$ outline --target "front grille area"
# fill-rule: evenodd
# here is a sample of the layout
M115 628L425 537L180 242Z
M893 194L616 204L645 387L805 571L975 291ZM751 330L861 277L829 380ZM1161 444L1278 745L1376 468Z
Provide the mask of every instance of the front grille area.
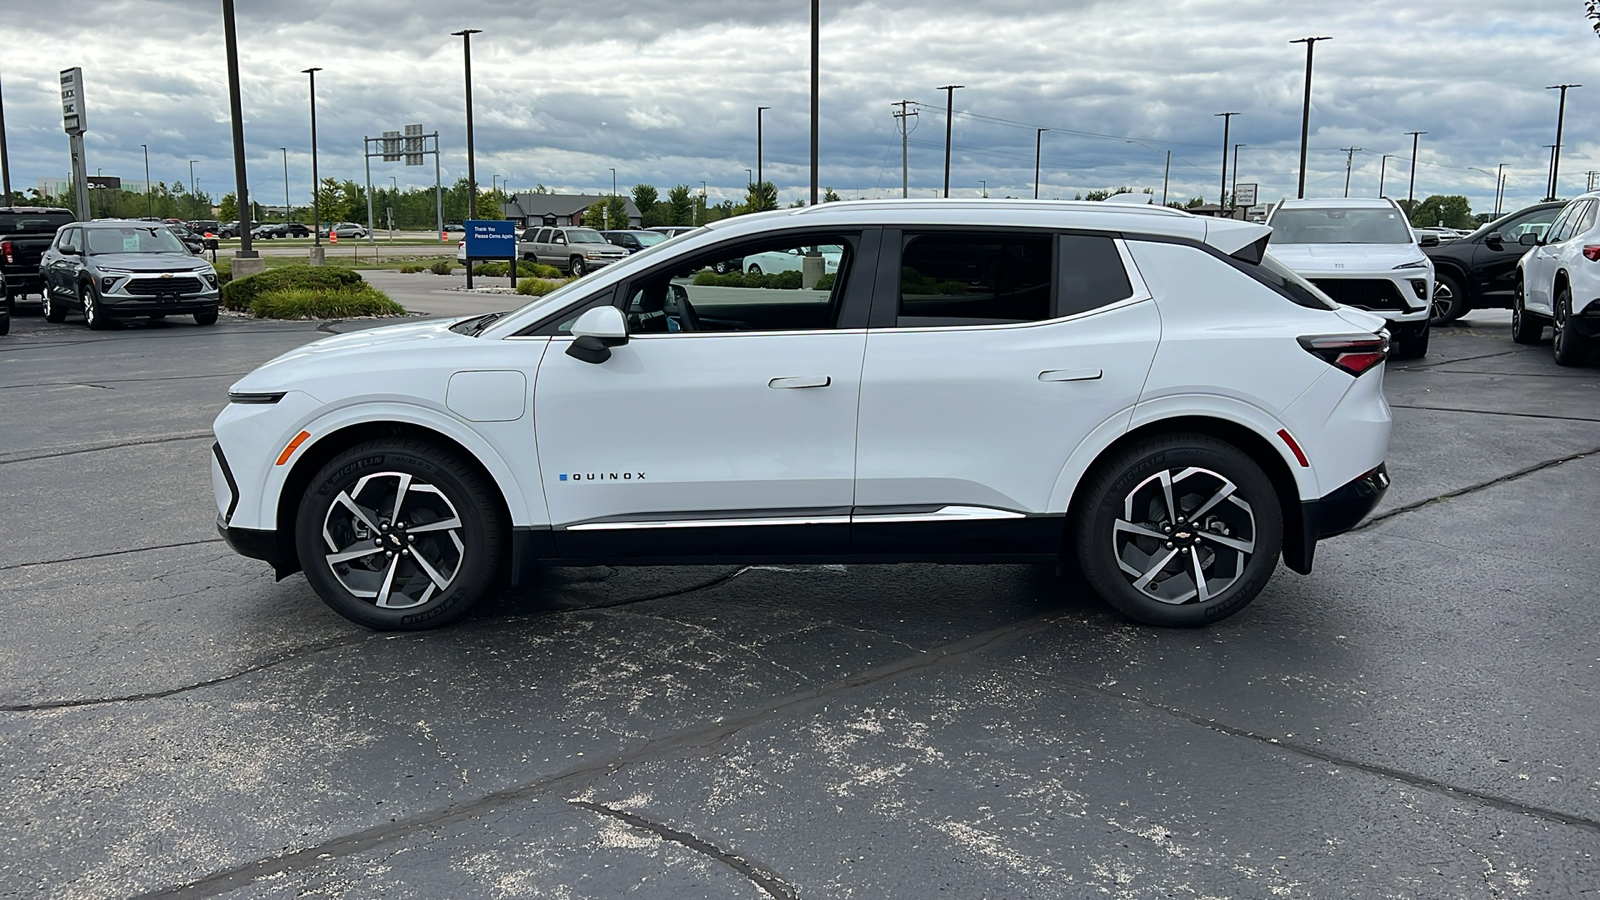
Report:
M1396 283L1385 279L1316 278L1311 280L1320 289L1338 303L1368 310L1387 310L1404 311L1409 309Z
M125 289L128 294L139 296L152 296L175 295L199 293L202 289L200 279L193 277L152 278L131 278Z

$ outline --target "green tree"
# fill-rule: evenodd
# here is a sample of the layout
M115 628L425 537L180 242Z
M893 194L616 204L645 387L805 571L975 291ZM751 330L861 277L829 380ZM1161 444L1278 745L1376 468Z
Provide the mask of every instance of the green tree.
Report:
M842 199L831 187L826 187L824 190L824 194L819 202L836 202Z
M231 192L223 195L219 203L218 216L221 221L229 222L239 219L237 199L235 193Z
M1464 196L1458 195L1432 195L1413 205L1402 202L1402 207L1411 207L1406 210L1412 225L1422 227L1430 227L1440 225L1452 228L1471 228L1474 223L1469 200Z
M316 202L319 209L321 222L326 223L348 220L352 214L343 188L337 180L331 177L323 178L317 190Z
M748 186L745 201L739 212L745 213L778 209L778 192L775 184L769 181L765 181L758 184L753 183Z
M693 195L689 186L681 184L669 189L667 203L668 208L667 225L688 225L695 224L695 218L699 204L699 198Z
M642 217L649 217L651 213L659 202L659 196L656 188L652 185L640 183L631 188L631 196Z

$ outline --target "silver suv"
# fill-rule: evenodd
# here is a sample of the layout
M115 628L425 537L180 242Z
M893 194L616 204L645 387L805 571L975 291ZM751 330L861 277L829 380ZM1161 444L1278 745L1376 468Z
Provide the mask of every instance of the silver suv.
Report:
M629 256L629 251L611 243L595 229L583 227L543 227L526 229L517 244L518 255L524 260L551 265L570 275L581 276L592 270L621 260Z

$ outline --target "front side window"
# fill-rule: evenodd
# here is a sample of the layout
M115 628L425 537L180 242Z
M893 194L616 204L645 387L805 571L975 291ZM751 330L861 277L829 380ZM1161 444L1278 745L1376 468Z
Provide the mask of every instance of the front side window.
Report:
M900 291L897 324L903 327L1017 323L1043 320L1051 317L1052 291L1053 236L1044 234L938 233L907 235L902 253Z
M1518 243L1523 233L1534 233L1542 240L1553 221L1564 208L1552 206L1508 219L1496 225L1485 226L1499 235L1502 241L1510 243Z
M81 252L81 229L77 228L69 228L64 230L60 233L59 244L59 248L63 251Z
M629 284L624 310L630 333L653 334L822 330L835 327L843 285L850 272L856 241L849 235L810 235L741 245L733 259L743 263L729 267L729 251L712 251L715 258L697 257Z
M1288 208L1278 210L1272 218L1270 243L1283 244L1405 244L1413 242L1404 215L1392 208Z

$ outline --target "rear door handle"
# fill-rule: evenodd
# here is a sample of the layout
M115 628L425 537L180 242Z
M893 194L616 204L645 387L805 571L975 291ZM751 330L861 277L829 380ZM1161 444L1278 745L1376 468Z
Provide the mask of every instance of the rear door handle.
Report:
M791 376L789 377L777 377L770 379L768 387L774 389L790 389L821 388L831 386L831 376Z
M1102 370L1098 368L1083 368L1079 369L1048 370L1040 373L1038 379L1043 382L1063 382L1097 380L1101 378L1103 374Z

